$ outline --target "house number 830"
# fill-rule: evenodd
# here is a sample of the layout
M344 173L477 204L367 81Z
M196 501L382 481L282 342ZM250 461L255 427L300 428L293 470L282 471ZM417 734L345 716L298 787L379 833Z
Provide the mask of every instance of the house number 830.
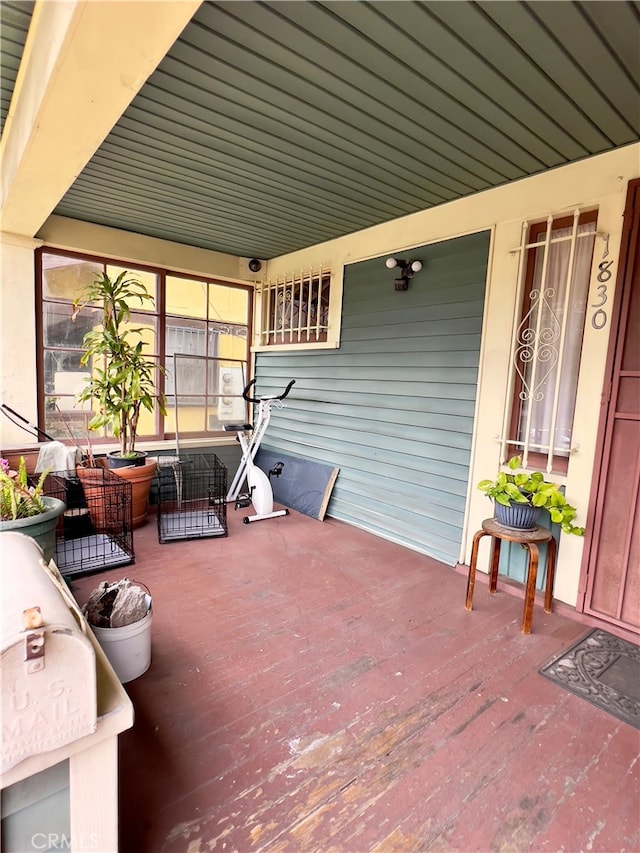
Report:
M599 283L597 287L597 300L590 306L596 309L593 314L591 320L592 327L597 330L604 328L607 324L608 316L603 306L608 302L607 283L612 275L610 269L614 261L603 261L598 265L599 271L596 278Z

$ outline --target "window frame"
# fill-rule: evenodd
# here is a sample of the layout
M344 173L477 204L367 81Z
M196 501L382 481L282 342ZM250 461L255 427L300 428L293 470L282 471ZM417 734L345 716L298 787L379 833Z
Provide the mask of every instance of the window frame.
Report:
M344 266L339 263L314 263L297 266L294 271L291 266L276 268L272 263L268 263L265 276L261 281L257 281L255 285L253 352L270 352L306 349L337 349L340 345L343 282ZM323 286L328 283L328 303L326 325L326 333L319 339L306 339L306 327L302 326L302 335L291 334L289 330L284 331L284 339L265 342L265 336L273 332L269 318L265 318L265 314L269 311L270 291L305 279L321 282Z
M512 348L510 357L509 370L512 377L509 397L506 402L506 429L503 436L503 442L506 449L506 458L516 455L523 456L522 442L519 437L519 425L522 408L520 393L523 387L523 381L518 370L514 368L515 348L519 329L531 310L531 293L535 283L536 262L537 254L544 245L548 228L552 232L574 227L574 213L566 212L552 215L543 220L533 222L523 223L523 235L526 235L526 241L520 250L524 255L521 283L516 301L519 309L512 332ZM527 449L526 467L541 470L548 470L548 452L537 450ZM571 447L564 456L552 449L552 466L548 473L567 474ZM591 223L595 225L593 236L597 235L598 208L578 210L577 227ZM590 277L585 292L585 310L588 299ZM592 255L590 268L594 262ZM584 326L581 334L584 339Z
M153 310L143 309L145 313L155 318L156 328L155 351L149 355L158 360L158 364L169 370L173 370L173 355L167 355L167 318L174 319L181 315L166 312L166 281L168 277L220 287L243 290L247 295L246 334L244 352L244 361L249 372L251 364L251 346L255 300L253 284L229 280L141 262L97 254L73 251L43 245L35 250L36 340L37 404L38 430L46 432L45 354L50 348L45 346L44 310L46 303L69 304L66 300L45 297L44 288L43 255L52 255L100 265L104 268L113 266L129 270L134 274L138 271L156 276L156 295ZM154 434L138 435L138 444L176 441L176 432L167 430L171 407L165 417L155 407L154 412ZM215 440L222 438L228 439L229 433L221 430L199 430L180 434L180 440L209 438ZM209 318L209 300L207 299L206 318L184 316L184 320L191 320L195 326L204 324L206 337L218 321ZM96 444L107 446L115 445L118 441L105 435L97 435L91 439ZM159 370L159 391L165 392L165 372ZM61 436L55 440L68 444L76 443L68 436Z

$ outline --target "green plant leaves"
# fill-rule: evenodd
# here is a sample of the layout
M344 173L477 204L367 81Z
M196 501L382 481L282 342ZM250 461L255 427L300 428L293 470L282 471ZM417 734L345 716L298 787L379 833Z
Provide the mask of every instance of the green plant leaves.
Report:
M153 306L153 299L140 281L124 271L112 280L105 272L101 273L73 305L73 319L84 306L99 304L102 309L101 327L87 332L83 340L85 351L81 358L81 365L92 364L92 374L85 387L77 396L78 402L94 401L98 409L88 424L90 430L110 426L113 436L120 439L120 451L123 456L134 453L139 412L141 406L151 412L156 404L162 414L167 414L164 396L157 391L153 377L164 368L144 355L145 342L141 337L149 331L143 327L127 327L131 314L131 302L138 302L140 307Z
M568 503L565 496L557 484L547 481L543 473L538 471L530 472L516 472L521 463L521 458L516 456L507 461L508 472L500 471L494 480L485 479L478 483L477 488L497 503L508 506L513 502L530 505L547 510L553 523L560 524L564 532L580 535L584 535L585 529L572 524L577 515L577 510Z
M29 487L25 459L21 456L18 470L14 477L0 470L0 517L4 520L14 520L36 516L46 511L46 507L42 499L42 492L45 480L51 469L44 471L41 475L35 487Z

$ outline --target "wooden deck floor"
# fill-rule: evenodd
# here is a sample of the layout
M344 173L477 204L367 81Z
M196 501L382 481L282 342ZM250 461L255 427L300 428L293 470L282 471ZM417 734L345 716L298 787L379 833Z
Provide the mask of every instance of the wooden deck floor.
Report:
M557 614L546 615L536 603L531 636L520 634L522 601L502 591L490 598L485 584L477 584L473 613L464 611L465 577L432 560L335 521L318 522L297 514L247 526L231 509L229 538L158 544L154 520L135 533L136 565L76 580L72 590L82 603L100 580L129 576L148 584L154 600L152 666L146 674L127 686L136 708L136 726L121 737L120 782L121 853L238 851L317 851L321 853L363 853L371 851L637 851L640 847L638 808L639 732L540 677L537 669L587 632L587 626Z

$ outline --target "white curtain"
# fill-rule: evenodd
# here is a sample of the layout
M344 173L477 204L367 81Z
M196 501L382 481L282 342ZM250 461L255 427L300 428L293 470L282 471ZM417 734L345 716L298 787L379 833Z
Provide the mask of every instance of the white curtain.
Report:
M546 269L544 261L545 247L535 248L534 274L530 294L530 309L519 327L516 354L516 367L522 383L520 412L517 440L528 443L530 450L546 453L551 445L554 455L568 455L571 445L572 430L595 232L595 222L578 225L572 269L570 270L572 228L565 228L552 231L552 239L568 238L549 245ZM557 399L556 412L554 423L554 403Z

